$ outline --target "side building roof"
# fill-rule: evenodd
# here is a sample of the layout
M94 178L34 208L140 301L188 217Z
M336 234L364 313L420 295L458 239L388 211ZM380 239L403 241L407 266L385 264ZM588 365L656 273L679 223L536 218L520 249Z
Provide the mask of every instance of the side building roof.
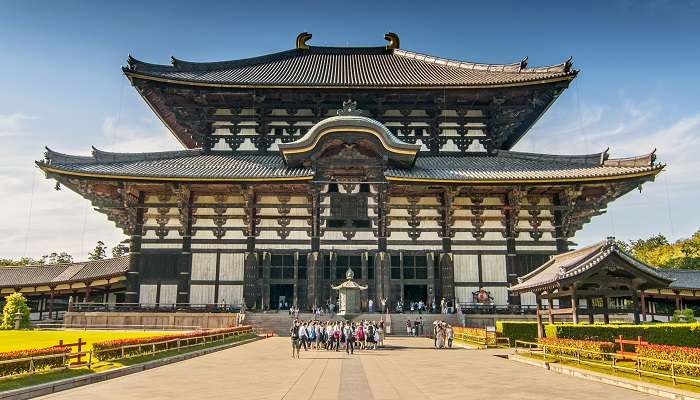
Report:
M71 176L149 181L238 181L261 180L311 180L315 172L311 167L288 167L280 154L256 153L191 150L150 153L112 153L94 150L92 156L77 156L67 155L47 149L44 160L36 162L44 172ZM662 170L664 165L654 163L653 154L627 159L608 159L607 152L581 156L567 156L527 153L500 150L494 155L481 155L465 156L445 155L431 156L419 155L411 168L390 168L385 171L386 180L419 182L423 181L488 183L497 182L575 182L590 180L611 180L642 176L653 176Z
M32 286L51 286L68 283L108 278L125 275L129 265L130 256L126 255L121 257L102 260L82 262L78 263L37 266L15 267L0 267L0 288L14 288Z
M612 238L579 249L553 256L544 264L528 274L518 278L519 283L508 289L516 293L543 291L555 289L559 286L573 281L578 277L601 263L614 253L619 257L641 273L662 282L671 283L672 279L664 274L662 270L644 263L622 250Z

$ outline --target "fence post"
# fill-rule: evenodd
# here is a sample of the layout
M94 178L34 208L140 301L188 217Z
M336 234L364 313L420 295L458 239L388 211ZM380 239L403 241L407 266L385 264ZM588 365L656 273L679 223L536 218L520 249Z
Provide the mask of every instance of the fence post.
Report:
M124 346L121 346L121 358L124 358Z
M546 360L546 346L543 346L543 360Z
M177 351L179 354L180 350L180 339L178 339L177 342Z
M577 349L577 363L580 364L581 362L580 350Z
M30 362L29 371L30 373L34 373L34 361L33 357L30 357Z
M676 385L675 370L675 365L673 361L671 363L671 371L672 381L673 385Z

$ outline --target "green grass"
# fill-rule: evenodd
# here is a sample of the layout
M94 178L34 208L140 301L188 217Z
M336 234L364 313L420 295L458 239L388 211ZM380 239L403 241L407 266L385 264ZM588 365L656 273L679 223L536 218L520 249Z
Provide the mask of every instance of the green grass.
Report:
M518 354L518 355L540 361L546 361L571 367L583 369L595 372L624 378L632 380L636 380L668 387L700 393L700 385L679 381L675 386L672 382L670 376L667 378L644 375L640 376L632 372L617 370L600 365L595 365L584 363L578 364L577 362L568 360L559 360L554 357L548 356L543 360L542 355L529 355L526 351ZM623 362L619 361L616 365L633 368L637 364L633 361L627 361Z
M0 392L10 390L36 385L69 378L108 370L125 366L133 365L167 357L179 354L185 354L190 352L244 340L254 337L253 333L229 338L224 341L210 343L189 347L178 352L177 350L171 350L151 355L147 355L118 360L98 362L93 363L91 369L86 368L66 369L50 371L40 372L30 375L13 376L0 378Z
M40 348L58 345L60 339L67 343L75 343L80 338L87 343L86 350L92 349L92 343L106 340L128 338L157 336L173 332L154 331L112 330L4 330L0 330L0 352L34 348ZM72 349L77 352L77 347Z

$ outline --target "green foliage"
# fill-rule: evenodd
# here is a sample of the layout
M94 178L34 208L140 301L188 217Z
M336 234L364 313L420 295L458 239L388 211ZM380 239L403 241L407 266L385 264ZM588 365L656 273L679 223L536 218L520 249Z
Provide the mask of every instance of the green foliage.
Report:
M18 266L37 265L41 265L44 263L43 259L33 259L29 257L23 257L16 259L4 258L0 258L0 267L5 266Z
M49 254L42 256L42 260L41 264L49 264L47 265L56 264L68 264L73 262L73 256L65 252L53 252Z
M496 321L496 329L498 336L511 338L511 343L515 343L515 340L534 342L537 340L537 324L533 321Z
M98 260L102 260L106 258L106 252L107 248L104 243L103 241L98 241L95 248L89 253L88 258L90 260L94 261Z
M129 239L126 239L118 244L112 248L112 256L115 258L123 256L129 253Z
M29 327L29 317L30 311L25 297L20 293L13 293L5 297L5 304L3 308L3 315L2 322L0 325L0 329L14 329L15 325L15 316L19 311L22 315L20 322L20 328L25 329Z
M691 323L695 322L695 315L694 310L690 308L685 308L687 309L681 310L676 309L673 314L671 318L671 322L676 323Z
M545 325L545 333L547 337L551 337L584 340L592 340L613 342L620 335L627 339L633 339L639 336L650 343L681 346L700 347L700 323L683 323L679 324L669 323L655 324L634 325L630 324L608 325L601 324L587 325L580 324L576 325L570 324L563 324Z
M700 229L693 234L691 238L678 240L674 243L670 243L664 235L658 234L647 239L632 240L628 243L621 244L622 248L629 252L635 257L648 264L663 268L700 269Z

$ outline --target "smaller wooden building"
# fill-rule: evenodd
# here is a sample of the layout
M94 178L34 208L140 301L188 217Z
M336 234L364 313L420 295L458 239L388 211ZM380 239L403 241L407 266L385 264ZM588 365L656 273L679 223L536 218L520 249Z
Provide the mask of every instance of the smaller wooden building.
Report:
M59 317L59 311L66 311L70 298L75 302L87 302L110 303L123 302L126 277L129 264L130 256L102 260L63 264L40 266L10 267L0 267L0 295L3 297L18 291L28 298L32 312L38 313L41 320L46 312L49 319Z
M519 279L519 283L509 289L515 293L534 293L536 297L536 309L538 325L538 336L543 337L542 317L546 315L550 324L554 322L554 315L570 316L574 323L579 323L579 315L587 315L590 323L594 321L594 315L603 315L604 322L609 323L609 314L633 314L635 323L640 323L640 313L645 313L645 305L641 294L653 290L667 289L674 280L657 268L648 265L636 259L621 249L612 237L604 241L576 250L553 256L543 265ZM545 309L542 303L546 298L547 304Z

